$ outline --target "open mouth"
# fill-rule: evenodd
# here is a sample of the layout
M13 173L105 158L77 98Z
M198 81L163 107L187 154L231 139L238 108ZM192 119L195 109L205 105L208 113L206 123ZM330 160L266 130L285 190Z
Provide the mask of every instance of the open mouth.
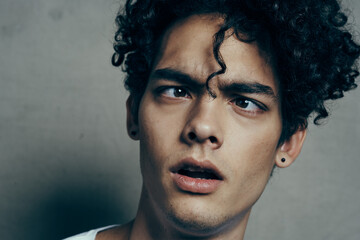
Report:
M210 169L204 169L191 167L187 166L189 167L184 167L178 170L176 173L183 175L188 177L201 179L216 180L222 180L220 176L212 170Z
M216 166L209 161L197 161L191 158L183 159L183 160L172 168L170 169L175 185L182 191L187 193L196 194L209 194L215 192L220 186L224 181L224 179L219 171Z
M209 161L197 161L191 158L188 158L183 160L179 163L171 168L170 171L175 174L179 174L179 175L188 177L190 178L208 180L223 180L223 178L220 172L214 164L213 164Z

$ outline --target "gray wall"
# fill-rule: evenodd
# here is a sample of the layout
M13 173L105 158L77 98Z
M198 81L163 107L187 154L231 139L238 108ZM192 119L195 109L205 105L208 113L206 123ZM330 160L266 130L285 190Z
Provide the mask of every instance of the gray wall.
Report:
M120 0L0 0L0 239L57 239L96 227L127 221L134 216L140 191L141 178L139 172L137 143L130 141L125 133L125 101L127 94L123 89L122 82L123 74L110 64L114 26L113 22ZM322 127L311 127L306 144L300 157L291 168L276 171L267 189L253 210L246 235L247 239L334 239L360 239L360 123L360 90L347 94L346 98L333 105L334 111L330 121ZM360 4L354 0L345 1L357 15L351 22L357 23L357 31L360 32Z

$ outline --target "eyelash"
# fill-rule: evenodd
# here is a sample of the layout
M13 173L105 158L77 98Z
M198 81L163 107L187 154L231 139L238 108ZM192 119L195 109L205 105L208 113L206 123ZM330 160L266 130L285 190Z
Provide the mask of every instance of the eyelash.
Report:
M230 102L240 111L244 112L248 114L253 115L267 111L268 109L265 105L253 99L241 96L235 96ZM161 86L155 90L158 96L162 95L171 98L191 98L191 96L189 92L186 88L177 86ZM185 96L174 96L175 92L173 92L172 96L168 96L170 95L165 93L168 91L174 91L178 90L183 91L183 93L187 95ZM245 107L241 107L237 104L235 103L238 101L244 101L247 106ZM249 105L249 104L254 106L258 109L252 110L245 110Z
M182 87L174 86L163 86L156 89L157 96L158 95L166 95L171 98L191 98L191 96L186 88ZM187 96L169 96L166 94L164 93L171 90L179 90L184 92Z
M232 104L238 109L243 112L245 112L252 115L255 114L264 112L268 110L268 108L263 104L255 100L245 97L242 96L238 96L232 100L231 101ZM242 107L235 103L238 101L243 101L248 106ZM245 110L250 104L250 106L252 105L257 108L254 110Z

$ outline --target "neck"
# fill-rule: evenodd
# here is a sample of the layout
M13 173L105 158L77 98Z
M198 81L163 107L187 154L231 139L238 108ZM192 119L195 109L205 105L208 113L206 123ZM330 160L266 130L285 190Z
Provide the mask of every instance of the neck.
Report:
M213 230L214 234L206 235L200 235L197 233L185 232L180 228L178 227L162 213L160 213L156 210L149 197L143 189L139 205L138 211L131 230L129 239L153 240L158 239L196 239L207 240L230 239L243 240L247 223L250 215L250 209L240 216L235 217L217 229Z

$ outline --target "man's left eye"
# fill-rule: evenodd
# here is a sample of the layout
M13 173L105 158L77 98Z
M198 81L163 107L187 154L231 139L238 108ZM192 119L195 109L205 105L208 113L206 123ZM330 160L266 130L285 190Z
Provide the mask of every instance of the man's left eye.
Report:
M168 97L179 98L188 98L190 96L187 91L183 88L179 87L169 87L162 91L162 94L168 96Z
M265 107L260 106L252 100L245 98L240 97L233 100L233 103L240 108L247 111L252 112L264 111L265 109Z

